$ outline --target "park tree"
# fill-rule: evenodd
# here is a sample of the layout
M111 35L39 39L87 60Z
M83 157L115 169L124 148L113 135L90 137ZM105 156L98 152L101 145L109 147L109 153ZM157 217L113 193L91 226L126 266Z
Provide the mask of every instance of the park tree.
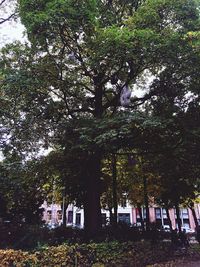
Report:
M13 223L38 224L42 223L42 214L43 210L41 208L46 192L44 187L46 180L43 180L40 174L41 173L40 166L39 162L36 160L32 160L25 163L16 155L11 156L6 158L1 162L0 167L0 196L1 204L2 208L0 217L4 220L9 220Z
M110 222L114 227L117 226L118 216L117 210L119 205L123 207L127 204L128 199L127 197L131 187L134 181L132 177L133 177L133 169L128 169L127 167L130 157L131 152L125 151L121 149L117 153L113 153L107 154L104 158L102 166L103 192L101 198L102 207L109 210L110 216Z
M11 44L3 49L1 55L1 130L3 138L1 140L3 147L10 150L31 152L42 147L59 146L67 153L77 153L83 168L82 176L85 188L84 202L85 220L85 228L91 237L101 228L101 211L100 207L101 183L101 164L104 153L108 149L115 151L124 146L141 146L146 149L148 137L144 130L149 126L157 126L157 121L146 114L142 115L145 101L162 93L155 87L150 90L150 84L162 75L166 68L173 67L174 71L187 68L185 58L190 65L197 57L199 20L198 1L178 0L157 1L153 0L143 1L103 1L99 0L63 1L42 1L18 0L21 22L26 26L29 43L24 45L20 44ZM144 93L143 97L134 97L130 104L130 94L129 89L133 91L144 80L149 81L143 85ZM189 87L191 81L183 76ZM141 104L143 108L136 111ZM138 137L140 133L141 138L139 143Z
M166 68L164 72L160 75L160 79L156 81L152 84L152 87L157 88L161 94L156 97L158 98L151 99L151 108L149 105L149 112L151 112L155 115L159 113L159 117L168 124L167 130L160 131L160 138L156 140L159 148L156 154L152 160L153 168L159 173L161 186L160 195L157 196L157 200L159 204L164 206L166 209L174 207L176 208L177 219L179 228L181 231L181 224L179 216L179 206L184 204L187 200L188 204L190 199L192 204L199 189L199 157L198 152L200 144L199 117L199 81L197 75L199 71L199 58L197 57L193 62L193 65L188 64L188 68L183 69L183 68L177 70ZM183 79L184 76L192 82L189 83ZM186 61L184 64L188 63L188 57L185 57ZM194 56L196 52L194 51Z
M47 155L42 157L39 161L41 171L40 175L43 180L46 181L44 185L46 198L47 202L52 203L52 202L61 204L63 212L63 226L66 227L66 210L69 204L75 203L76 207L83 208L84 202L85 192L86 190L83 177L85 170L85 161L83 157L81 157L80 153L65 153L62 149L56 148Z

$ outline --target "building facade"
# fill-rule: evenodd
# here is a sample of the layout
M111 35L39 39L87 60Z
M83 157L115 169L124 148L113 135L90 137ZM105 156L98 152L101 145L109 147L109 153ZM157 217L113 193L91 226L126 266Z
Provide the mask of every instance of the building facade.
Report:
M44 210L43 215L43 219L48 226L53 228L62 224L63 218L63 212L60 205L54 204L49 205L45 201L42 206L43 210ZM118 220L126 223L130 225L141 226L141 220L138 209L132 206L128 203L126 203L122 206L118 206ZM66 211L66 220L67 226L71 226L80 228L84 228L84 213L83 209L78 208L74 205L70 204ZM166 210L159 207L153 206L149 208L150 218L150 222L155 222L159 228L163 227L164 228L169 226L169 222L167 217ZM191 210L188 208L180 208L180 215L182 227L186 229L195 230L195 224L193 216ZM177 221L175 209L169 209L170 221L171 219L173 229L177 228ZM102 225L104 226L109 223L109 211L102 209ZM195 208L195 212L198 220L200 223L200 205L196 203ZM142 215L144 222L146 217L146 212L145 208L142 208Z

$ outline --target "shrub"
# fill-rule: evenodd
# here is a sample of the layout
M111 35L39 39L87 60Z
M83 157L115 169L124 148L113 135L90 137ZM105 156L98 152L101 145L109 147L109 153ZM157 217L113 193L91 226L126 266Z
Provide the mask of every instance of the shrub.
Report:
M117 241L111 242L96 243L84 244L73 244L71 245L65 244L57 246L47 246L38 248L36 252L24 252L20 250L0 250L0 266L7 267L63 267L61 266L70 267L124 267L122 266L140 267L173 259L176 257L170 250L170 245L166 243L161 243L152 247L151 242L125 242L121 243ZM191 254L193 259L195 254L200 258L199 252L194 254L191 249L188 258Z
M31 266L37 265L38 261L36 255L32 254L32 255L27 252L24 252L20 250L14 250L11 249L7 250L0 250L0 261L1 265L0 266L7 267L14 266L18 267Z

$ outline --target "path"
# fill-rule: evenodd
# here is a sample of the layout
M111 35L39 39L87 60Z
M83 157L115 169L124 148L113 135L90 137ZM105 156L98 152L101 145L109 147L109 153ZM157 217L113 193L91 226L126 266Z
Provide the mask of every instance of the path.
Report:
M200 261L193 261L189 262L184 262L180 263L177 265L174 266L177 267L200 267Z
M156 267L200 267L200 260L193 261L189 260L191 261L185 260L179 260L181 261L177 260L179 261L171 261L169 262L151 265L149 266Z

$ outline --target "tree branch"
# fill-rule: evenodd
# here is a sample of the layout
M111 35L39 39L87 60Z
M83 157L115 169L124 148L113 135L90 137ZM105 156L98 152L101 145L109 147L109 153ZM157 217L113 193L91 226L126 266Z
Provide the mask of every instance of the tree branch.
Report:
M13 18L16 14L17 13L14 13L12 14L6 18L0 18L0 25L6 22L7 21L8 21Z

